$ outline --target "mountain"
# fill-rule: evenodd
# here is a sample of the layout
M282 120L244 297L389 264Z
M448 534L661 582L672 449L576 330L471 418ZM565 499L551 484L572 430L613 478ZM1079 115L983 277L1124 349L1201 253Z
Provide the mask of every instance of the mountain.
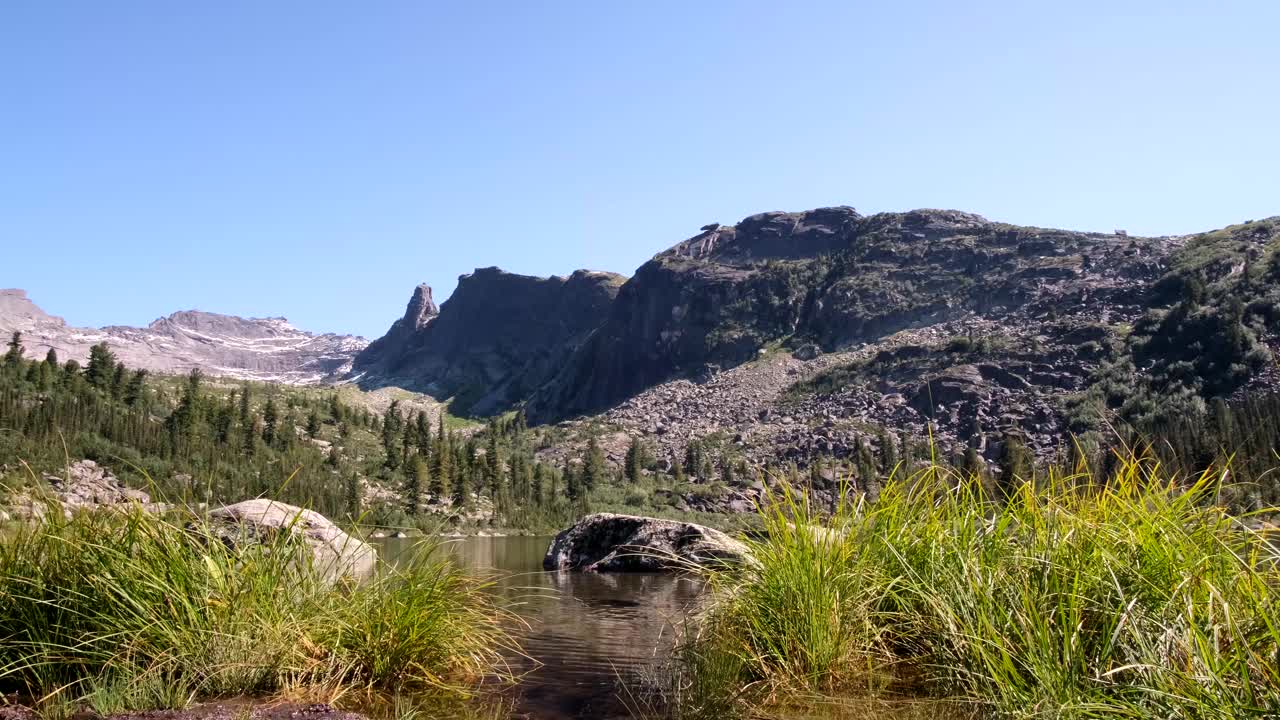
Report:
M334 380L348 372L352 358L368 344L363 338L346 335L307 333L291 326L285 318L244 318L192 310L178 312L155 321L144 328L113 326L96 329L71 327L61 318L47 314L18 289L0 290L0 330L6 338L14 329L22 332L27 355L42 358L51 347L63 361L73 359L84 362L92 345L104 341L126 366L164 373L185 373L196 368L210 375L291 384L311 384Z
M437 309L427 285L416 288L405 313L382 338L376 340L354 359L354 377L364 387L395 385L452 400L451 409L460 414L489 415L517 405L548 380L604 318L625 278L610 273L579 270L569 276L544 278L514 274L490 266L460 277L453 295Z
M648 261L622 286L603 323L526 405L532 419L545 422L593 414L632 433L649 434L673 456L698 438L724 438L759 460L852 454L881 427L918 443L931 438L943 448L969 445L994 458L1008 432L1017 432L1041 456L1058 452L1069 432L1088 432L1115 418L1140 428L1203 412L1208 401L1277 387L1273 359L1280 333L1280 219L1252 222L1196 236L1147 237L1014 226L955 210L926 210L865 216L848 207L756 214L731 227L714 224Z

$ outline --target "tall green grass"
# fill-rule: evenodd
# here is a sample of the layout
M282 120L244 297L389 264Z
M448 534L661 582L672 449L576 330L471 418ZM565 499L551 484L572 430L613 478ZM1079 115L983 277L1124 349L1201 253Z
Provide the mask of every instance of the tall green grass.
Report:
M81 512L67 519L55 508L43 522L17 526L0 539L0 691L17 691L41 703L86 702L102 712L180 706L195 699L243 695L289 694L332 701L345 694L419 692L464 695L499 662L501 649L511 642L502 629L504 616L481 584L453 567L441 553L420 552L398 567L382 566L374 576L358 582L327 583L287 532L271 543L231 548L212 535L196 515L166 519L135 508L117 511Z
M1275 716L1280 709L1280 554L1275 537L1252 529L1213 504L1221 477L1209 474L1180 483L1153 461L1130 457L1110 479L1058 474L1019 487L1005 502L986 496L981 483L933 466L907 477L891 478L873 505L850 493L831 514L816 512L801 491L783 491L761 507L767 538L752 542L756 561L739 570L711 574L719 595L685 651L691 674L710 671L718 681L699 695L730 699L736 707L779 705L798 697L853 696L951 698L962 708L1009 717L1096 718L1231 718Z

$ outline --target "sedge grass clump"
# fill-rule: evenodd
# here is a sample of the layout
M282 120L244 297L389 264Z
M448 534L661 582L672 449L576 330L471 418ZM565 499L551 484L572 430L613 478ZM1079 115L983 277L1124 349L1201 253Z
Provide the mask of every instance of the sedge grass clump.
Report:
M714 652L734 657L736 686L755 689L754 701L767 702L801 694L890 694L951 698L1009 715L1027 717L1257 717L1280 711L1280 550L1269 540L1213 504L1217 476L1206 474L1186 485L1166 476L1158 464L1132 457L1105 484L1088 477L1053 475L1038 484L1024 483L1003 500L993 499L976 479L959 478L936 466L888 482L873 505L848 495L831 514L819 516L800 492L784 491L761 508L767 536L753 543L756 563L712 576L721 593L689 648L702 663Z
M209 532L196 516L168 520L139 509L81 512L67 518L55 507L42 522L19 526L0 539L0 690L15 691L46 702L85 702L112 711L175 706L197 698L319 691L329 700L349 692L437 692L462 695L497 663L507 638L501 628L503 613L494 607L483 585L460 572L439 554L423 552L397 567L381 566L371 578L334 583L315 567L289 532L270 542L231 548Z

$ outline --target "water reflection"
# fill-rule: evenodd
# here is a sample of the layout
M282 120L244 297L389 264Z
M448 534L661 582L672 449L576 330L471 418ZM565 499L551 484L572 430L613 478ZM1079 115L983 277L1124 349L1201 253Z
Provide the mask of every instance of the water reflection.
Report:
M528 625L515 630L528 657L508 657L513 670L524 676L515 691L516 716L540 720L629 717L620 699L663 664L676 640L676 630L702 595L703 583L695 578L671 575L543 572L540 564L551 537L478 537L448 541L444 547L462 566L484 575L497 575L496 589ZM393 562L404 553L416 551L414 539L384 539L383 555Z

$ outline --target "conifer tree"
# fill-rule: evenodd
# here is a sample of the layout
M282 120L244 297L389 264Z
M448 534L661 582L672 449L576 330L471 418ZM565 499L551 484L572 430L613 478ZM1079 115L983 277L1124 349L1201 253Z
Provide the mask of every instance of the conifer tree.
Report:
M85 377L89 384L99 390L109 390L114 376L117 362L115 357L105 342L94 344L90 349L88 364L85 370Z
M401 418L398 407L399 400L393 400L383 416L381 437L385 456L384 466L393 471L399 466L401 458L401 452L396 442Z
M314 439L319 439L321 424L318 412L312 410L308 415L306 421L305 430L309 438Z
M423 490L430 482L427 465L420 457L414 457L407 473L404 497L407 513L411 516L417 515L420 511Z
M546 465L540 462L535 465L531 481L531 486L529 490L529 500L536 507L542 508L545 504L545 497L546 487L548 483L548 473Z
M112 379L110 383L110 393L112 398L117 400L121 399L125 391L127 382L127 367L122 363L117 363L112 373Z
M416 433L411 423L406 423L401 435L402 445L401 449L402 455L402 465L407 466L411 458L414 441L416 437Z
M278 412L273 398L269 397L263 409L263 440L269 446L274 446L276 441L278 418Z
M358 475L354 471L348 475L345 490L345 503L348 517L353 521L359 518L362 512L362 498L363 492Z
M878 437L878 443L880 451L880 469L883 476L888 477L892 474L898 463L897 453L895 443L891 435L882 426L879 430Z
M1020 485L1032 479L1032 459L1021 438L1017 433L1010 431L1005 434L1001 457L1001 472L999 478L1000 491L1005 498L1011 497Z
M11 336L7 351L4 357L5 367L11 370L16 370L23 358L24 350L22 343L22 334L19 330L14 330Z
M419 412L416 416L415 428L416 432L416 442L419 453L425 456L429 456L431 451L431 437L432 433L428 417L426 412Z
M436 441L434 445L433 456L433 474L442 485L463 486L466 493L465 482L459 482L462 473L455 473L453 467L453 449L449 441L449 436L446 430L443 413L441 414Z
M139 369L133 373L130 380L124 396L124 401L128 407L132 407L136 406L142 398L145 392L145 382L147 375L147 371L143 369Z
M241 388L238 417L240 430L243 432L248 432L252 429L253 421L251 410L251 393L250 386L246 383Z
M642 474L643 452L643 447L640 439L637 437L632 439L627 451L624 462L625 478L628 482L635 484L640 482Z
M604 454L594 433L589 439L584 467L581 480L586 495L603 485L608 472Z
M424 453L419 452L415 457L415 464L421 463L423 470L425 480L430 474L429 481L424 484L433 498L433 502L442 503L447 499L451 498L451 488L449 482L449 478L438 474L429 473L428 465L424 457Z
M726 457L722 457L721 462L721 482L726 486L733 486L735 479L733 465L731 460Z
M457 473L452 483L452 499L455 507L460 508L464 508L470 504L470 490L469 473ZM436 482L440 483L442 488L446 487L447 479L436 474Z
M673 483L678 486L686 483L688 478L687 477L684 464L678 462L673 464Z

